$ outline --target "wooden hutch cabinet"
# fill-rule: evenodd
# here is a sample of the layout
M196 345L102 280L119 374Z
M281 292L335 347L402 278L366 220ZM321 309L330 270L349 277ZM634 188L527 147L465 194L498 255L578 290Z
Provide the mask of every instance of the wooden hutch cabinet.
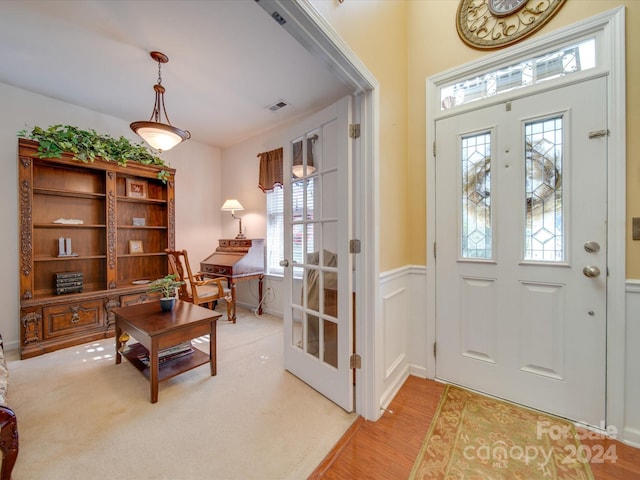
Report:
M66 154L58 159L39 159L37 152L38 142L20 139L18 144L19 198L20 358L27 358L70 346L108 337L114 334L114 317L111 308L154 300L156 296L147 294L144 282L165 276L169 272L165 248L175 249L175 207L174 186L175 170L166 168L170 175L165 184L156 177L161 168L130 162L124 167L97 158L93 163L83 163Z

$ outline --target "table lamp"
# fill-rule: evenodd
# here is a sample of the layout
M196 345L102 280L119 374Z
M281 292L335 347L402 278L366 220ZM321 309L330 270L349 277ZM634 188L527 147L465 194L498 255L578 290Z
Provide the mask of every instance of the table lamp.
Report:
M230 211L233 218L239 220L239 234L234 238L238 239L242 239L246 238L242 231L242 221L240 217L235 217L235 210L244 210L243 206L242 206L238 200L234 199L227 199L221 208L221 211Z

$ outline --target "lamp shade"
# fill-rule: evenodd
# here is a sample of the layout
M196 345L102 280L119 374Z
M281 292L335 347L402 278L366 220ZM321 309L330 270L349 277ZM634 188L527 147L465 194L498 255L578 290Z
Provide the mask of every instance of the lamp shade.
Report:
M188 131L184 131L170 125L156 122L146 121L140 121L131 123L132 130L146 141L152 147L161 151L166 151L172 148L184 140L189 139L191 134Z
M226 200L221 208L222 211L229 211L233 212L237 210L241 211L245 209L243 207L237 199L229 199L227 200Z
M150 54L152 59L158 62L158 78L157 82L154 86L155 98L154 108L149 121L137 121L130 124L130 128L152 147L160 151L167 151L183 141L192 138L189 131L180 129L171 125L166 110L164 99L165 88L161 84L162 82L160 69L162 63L167 63L169 59L165 54L153 50ZM162 118L163 112L167 123L163 123Z

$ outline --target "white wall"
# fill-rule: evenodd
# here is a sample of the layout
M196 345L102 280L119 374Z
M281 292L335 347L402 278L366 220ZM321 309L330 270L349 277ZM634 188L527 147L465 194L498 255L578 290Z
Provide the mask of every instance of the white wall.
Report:
M30 129L35 126L46 127L57 124L67 124L117 137L124 136L138 142L138 138L129 128L130 120L123 120L98 113L57 100L0 83L0 103L2 110L0 117L0 157L3 173L0 178L3 206L0 210L0 248L9 255L4 262L6 274L4 288L0 289L0 301L5 306L3 315L0 319L0 329L7 348L17 348L19 344L18 196L17 185L17 132L25 128ZM218 149L191 140L161 155L176 171L176 247L187 249L195 260L207 254L220 235L221 212L218 207L220 203L221 153Z
M266 247L266 196L258 186L259 160L256 154L283 146L286 130L278 129L257 136L227 149L222 152L222 177L224 181L221 187L222 197L217 206L218 211L225 199L236 198L245 209L235 214L242 219L243 232L247 239L265 239ZM237 283L237 298L238 304L256 308L259 302L258 285L258 280L250 280ZM238 221L233 219L229 212L222 212L222 238L235 238L239 229ZM270 281L267 278L264 282L263 296ZM282 296L275 310L281 312ZM263 299L263 309L269 307Z
M170 161L172 167L176 169L175 195L176 199L176 250L187 249L191 266L196 271L200 269L200 261L209 256L215 249L218 240L221 236L221 221L223 213L218 206L223 202L220 187L223 178L222 169L222 155L219 149L189 140L189 141L164 154L164 158Z
M235 213L242 218L243 226L243 232L247 238L261 238L266 240L266 195L258 186L259 162L257 154L285 146L288 140L288 134L290 124L269 130L227 149L222 152L222 176L224 180L221 186L222 198L218 205L218 210L225 199L236 198L246 210ZM266 277L264 283L264 290L263 309L270 313L282 315L282 280L278 277ZM257 280L252 280L237 283L238 304L251 307L256 307L259 301ZM230 213L223 211L222 220L222 238L234 238L238 233L238 221L232 219Z

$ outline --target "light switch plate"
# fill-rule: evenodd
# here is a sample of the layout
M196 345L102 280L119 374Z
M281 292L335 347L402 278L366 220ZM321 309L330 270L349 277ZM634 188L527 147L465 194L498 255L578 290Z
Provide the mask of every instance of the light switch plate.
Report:
M632 220L632 239L635 240L640 240L640 217L633 217Z

